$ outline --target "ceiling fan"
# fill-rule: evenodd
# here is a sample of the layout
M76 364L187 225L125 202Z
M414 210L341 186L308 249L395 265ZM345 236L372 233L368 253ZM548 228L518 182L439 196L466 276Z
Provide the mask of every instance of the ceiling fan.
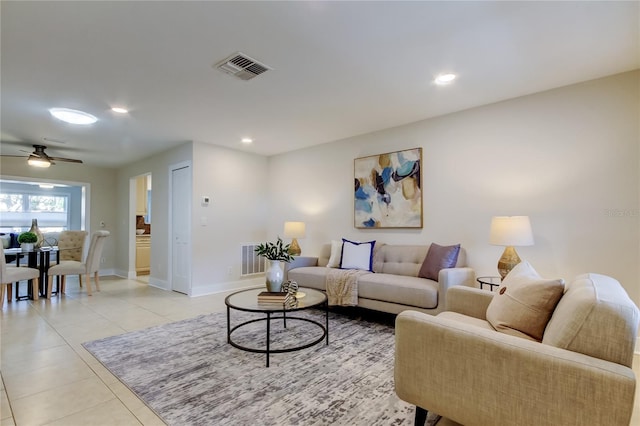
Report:
M45 151L47 147L43 145L33 145L35 150L30 153L28 151L20 150L29 154L28 156L8 155L2 155L8 157L26 157L29 159L27 161L29 165L36 167L41 167L46 168L55 163L55 161L75 163L83 163L82 160L68 158L58 157L49 156Z

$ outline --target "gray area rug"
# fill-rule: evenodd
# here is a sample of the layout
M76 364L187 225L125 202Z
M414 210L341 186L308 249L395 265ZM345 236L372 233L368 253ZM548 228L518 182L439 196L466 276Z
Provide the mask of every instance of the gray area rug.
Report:
M391 325L330 313L329 346L324 343L296 352L271 355L269 368L265 368L265 355L242 351L226 343L226 313L216 313L82 344L89 351L169 425L412 425L414 416L414 407L398 399L394 391L393 375L394 355L394 331ZM272 349L292 343L310 342L321 335L321 329L302 321L288 321L286 330L282 326L282 321L273 321L272 327ZM234 332L234 341L255 348L264 348L265 323L261 321ZM232 311L232 324L260 316ZM319 311L297 313L298 316L324 321L324 313ZM435 424L439 418L430 414L430 424Z

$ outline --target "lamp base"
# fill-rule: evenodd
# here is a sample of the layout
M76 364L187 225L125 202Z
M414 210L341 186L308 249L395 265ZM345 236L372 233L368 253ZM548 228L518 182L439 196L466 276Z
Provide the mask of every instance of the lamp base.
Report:
M518 255L513 246L507 246L498 262L498 270L502 280L521 260Z
M298 243L296 238L293 238L289 249L289 254L295 256L299 256L301 253L301 249Z

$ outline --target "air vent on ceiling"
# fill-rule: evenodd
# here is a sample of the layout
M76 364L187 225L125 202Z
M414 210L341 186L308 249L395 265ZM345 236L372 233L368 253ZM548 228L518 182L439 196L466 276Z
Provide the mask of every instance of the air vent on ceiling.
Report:
M240 52L237 52L216 65L217 68L224 72L243 80L249 80L271 69L271 68L247 56Z

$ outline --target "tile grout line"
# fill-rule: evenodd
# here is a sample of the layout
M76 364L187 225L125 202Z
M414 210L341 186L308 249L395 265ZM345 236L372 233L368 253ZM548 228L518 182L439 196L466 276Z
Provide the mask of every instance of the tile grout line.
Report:
M113 399L118 400L133 417L141 424L143 424L141 420L127 405L123 400L119 398L107 383L103 379L91 365L76 349L72 343L66 337L61 334L55 325L48 321L46 317L42 313L33 303L33 301L29 300L29 309L33 309L41 320L51 328L65 343L65 345L73 351L83 364L87 366L92 373L93 377L97 378L108 390L113 395ZM114 322L91 307L91 305L85 303L79 298L66 294L63 296L78 300L81 304L103 319L110 323ZM13 423L17 425L11 406L11 402L6 391L6 385L3 377L3 385L12 414ZM93 406L54 420L52 421L57 421L74 415L87 409L92 409L96 406ZM84 378L68 383L68 385L89 379ZM49 389L24 397L29 397L40 393L49 391ZM99 362L91 353L87 351L98 363ZM121 328L124 334L129 331ZM140 400L145 408L147 406ZM109 374L113 374L109 370ZM46 299L50 302L51 299ZM121 383L118 378L114 376ZM137 395L133 394L139 399ZM102 402L96 405L104 403Z

